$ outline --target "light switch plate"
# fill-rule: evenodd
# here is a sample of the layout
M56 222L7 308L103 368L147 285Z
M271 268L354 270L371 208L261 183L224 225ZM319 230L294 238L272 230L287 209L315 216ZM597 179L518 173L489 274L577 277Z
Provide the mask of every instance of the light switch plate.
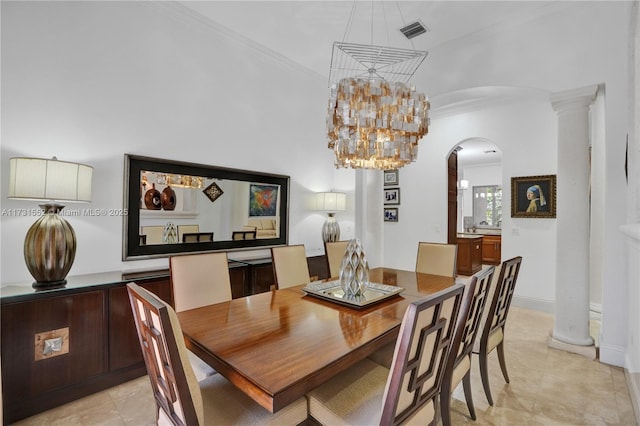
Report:
M37 361L69 353L69 327L53 330L34 334L35 343L34 358Z

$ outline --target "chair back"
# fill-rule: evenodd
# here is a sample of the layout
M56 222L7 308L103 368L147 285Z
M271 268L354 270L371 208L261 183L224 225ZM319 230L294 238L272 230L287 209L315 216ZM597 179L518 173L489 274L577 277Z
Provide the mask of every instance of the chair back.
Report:
M174 299L175 310L179 312L232 299L231 287L227 255L226 252L209 253L175 256L169 257L171 282Z
M271 250L274 279L276 284L279 289L305 284L311 282L305 248L301 243L300 245L295 245L272 247Z
M214 232L197 232L195 233L186 233L182 234L182 243L208 242L212 242L214 237Z
M164 231L164 226L142 226L140 234L145 236L145 244L150 245L163 244L162 238Z
M428 242L419 242L416 263L416 272L445 276L456 277L457 244L432 243Z
M347 246L349 242L348 240L344 240L344 241L326 242L324 244L326 258L328 267L329 277L339 277L340 273L341 263L343 258L346 251Z
M178 237L178 241L183 242L185 242L183 237L185 233L191 234L195 234L200 232L199 225L197 224L193 224L189 225L178 225L177 227Z
M154 396L158 409L159 417L169 421L173 425L203 425L204 415L202 397L199 387L186 355L186 349L182 332L175 312L171 307L151 293L134 283L128 283L127 288L140 345Z
M481 340L485 340L495 331L499 328L504 328L512 299L522 259L521 255L502 262L499 276L495 286L493 297L491 301L482 333Z
M429 424L435 415L426 406L433 407L435 397L439 394L447 359L454 337L456 318L459 311L464 290L464 284L456 284L439 292L410 304L405 313L396 344L394 355L383 398L383 406L380 424L399 424L417 415L431 417L418 419L421 424Z
M458 365L464 357L470 355L482 323L482 319L488 298L493 277L495 270L495 266L490 266L473 275L467 287L463 303L458 320L457 329L458 334L454 343L452 354L450 358L451 369Z

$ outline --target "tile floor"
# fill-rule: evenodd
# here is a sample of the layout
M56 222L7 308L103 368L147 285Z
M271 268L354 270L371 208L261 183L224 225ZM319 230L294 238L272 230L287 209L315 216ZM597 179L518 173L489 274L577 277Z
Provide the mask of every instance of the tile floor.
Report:
M474 402L478 419L474 422L469 418L461 386L455 391L452 406L452 421L454 425L472 424L477 425L637 425L630 399L623 369L606 365L580 356L548 348L546 342L553 323L552 315L520 308L512 307L507 325L506 336L506 357L511 383L505 384L495 353L490 356L490 382L495 403L492 408L486 401L481 383L476 356L472 368L472 381ZM142 377L121 385L21 421L17 425L150 425L154 423L154 405L147 377Z

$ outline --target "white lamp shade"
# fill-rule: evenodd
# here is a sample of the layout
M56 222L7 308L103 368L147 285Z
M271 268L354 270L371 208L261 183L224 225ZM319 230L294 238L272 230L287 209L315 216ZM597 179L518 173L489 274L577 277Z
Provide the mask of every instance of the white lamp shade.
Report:
M54 159L22 158L10 158L10 170L8 198L40 200L55 200L77 202L91 202L92 176L93 168L83 164L60 161Z
M329 212L346 211L346 193L330 192L322 192L316 194L316 210L321 211Z

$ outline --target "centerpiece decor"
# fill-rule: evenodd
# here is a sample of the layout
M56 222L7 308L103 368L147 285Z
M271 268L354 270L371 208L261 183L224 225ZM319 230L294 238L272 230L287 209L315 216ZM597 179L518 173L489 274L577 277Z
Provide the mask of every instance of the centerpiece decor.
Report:
M340 271L340 284L346 298L362 296L366 287L369 282L369 267L366 257L359 239L351 239L348 244L342 260Z

